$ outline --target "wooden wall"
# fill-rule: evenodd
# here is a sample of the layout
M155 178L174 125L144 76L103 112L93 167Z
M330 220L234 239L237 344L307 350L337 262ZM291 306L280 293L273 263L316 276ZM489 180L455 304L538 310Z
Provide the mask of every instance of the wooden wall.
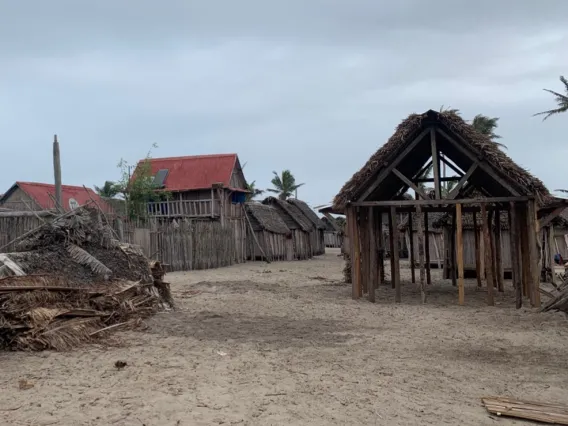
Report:
M294 244L293 239L286 236L287 235L273 233L265 230L255 231L256 241L251 237L249 228L247 239L247 259L256 260L264 260L265 255L269 261L289 261L294 260ZM260 244L262 251L259 248L258 244Z
M0 247L4 246L29 231L39 226L43 223L36 216L18 216L14 217L0 217ZM15 250L14 244L12 244L0 250L0 252L5 253L11 252Z
M324 243L325 247L336 248L338 248L342 247L343 241L343 239L339 233L335 231L325 231L324 234Z

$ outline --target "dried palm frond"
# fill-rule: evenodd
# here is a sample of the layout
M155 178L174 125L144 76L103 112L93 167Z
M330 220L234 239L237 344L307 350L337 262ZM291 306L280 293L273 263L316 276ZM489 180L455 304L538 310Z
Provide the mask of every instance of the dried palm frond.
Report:
M77 261L79 263L89 267L94 272L98 274L103 276L105 280L108 280L112 274L112 271L97 259L83 249L73 244L68 244L66 247L68 252L73 260Z

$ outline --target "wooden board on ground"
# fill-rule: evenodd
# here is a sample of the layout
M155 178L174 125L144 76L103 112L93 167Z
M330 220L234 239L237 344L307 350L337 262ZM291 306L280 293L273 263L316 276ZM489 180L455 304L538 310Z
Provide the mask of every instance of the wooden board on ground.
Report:
M505 397L483 397L482 402L486 409L491 413L500 416L514 417L523 419L536 421L551 424L568 425L568 406L553 404L517 400Z

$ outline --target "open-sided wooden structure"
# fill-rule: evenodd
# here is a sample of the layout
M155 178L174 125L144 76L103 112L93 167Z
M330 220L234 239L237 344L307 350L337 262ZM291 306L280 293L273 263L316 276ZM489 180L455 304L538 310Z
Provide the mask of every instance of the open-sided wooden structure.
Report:
M444 213L435 212L430 214L426 213L421 217L424 234L424 238L428 243L425 250L425 263L438 268L442 268L444 264L444 237L441 229L432 226ZM399 230L403 235L408 248L409 258L413 264L416 264L416 259L418 259L418 215L410 213L402 220L399 226ZM412 221L410 221L408 216L412 216ZM413 253L409 252L412 247ZM427 222L424 216L427 216Z
M516 289L517 307L522 307L523 296L529 297L532 306L540 306L540 251L538 208L548 203L552 197L542 182L517 165L486 136L478 132L455 113L430 110L423 114L412 114L400 124L394 134L344 186L334 200L333 209L346 212L350 240L349 249L352 262L352 298L358 298L367 293L370 301L375 301L375 290L380 284L384 265L379 254L384 248L376 236L382 226L382 213L387 212L390 232L391 280L396 293L395 300L400 303L402 294L398 250L398 213L414 213L419 217L435 212L449 212L455 217L450 247L446 247L453 264L457 264L457 276L451 277L458 288L459 304L465 303L462 214L469 213L482 216L482 231L485 251L477 250L476 268L480 268L482 254L485 258L487 301L490 306L494 304L494 285L499 290L503 289L502 273L495 271L501 256L499 231L494 238L496 245L492 246L491 229L501 229L490 224L505 210L511 223L511 243L513 282ZM419 285L424 303L426 299L429 270L424 249L426 236L422 221L417 220L418 262L420 269ZM432 182L434 189L434 200L418 186L422 182ZM454 176L444 177L440 174L442 162L454 172ZM443 191L443 182L451 180L458 182L450 192ZM419 196L414 200L406 200L402 197L410 189ZM433 164L433 178L422 178L424 170ZM464 195L473 189L482 194L484 198L474 198Z

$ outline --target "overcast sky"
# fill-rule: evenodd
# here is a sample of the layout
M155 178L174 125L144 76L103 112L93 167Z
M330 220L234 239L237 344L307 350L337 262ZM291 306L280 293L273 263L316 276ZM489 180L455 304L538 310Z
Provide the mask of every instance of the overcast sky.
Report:
M61 141L63 182L91 186L119 178L118 161L122 158L134 162L144 157L153 143L159 144L154 157L236 152L245 165L245 177L261 188L269 186L272 172L289 168L300 182L305 182L298 195L312 205L328 203L341 187L389 137L398 123L409 114L447 106L460 109L466 119L478 113L500 117L499 129L511 157L543 180L550 190L566 186L568 114L543 121L530 115L554 106L553 98L542 88L561 90L560 75L568 75L568 0L523 1L513 0L407 0L387 1L365 0L162 0L99 0L93 3L74 0L0 0L0 131L2 136L0 192L6 191L15 180L53 182L51 137L57 132Z

